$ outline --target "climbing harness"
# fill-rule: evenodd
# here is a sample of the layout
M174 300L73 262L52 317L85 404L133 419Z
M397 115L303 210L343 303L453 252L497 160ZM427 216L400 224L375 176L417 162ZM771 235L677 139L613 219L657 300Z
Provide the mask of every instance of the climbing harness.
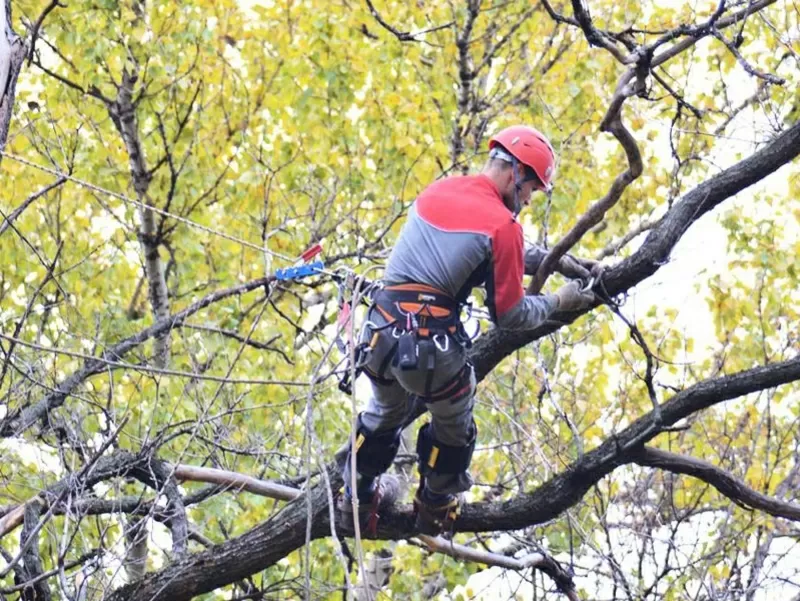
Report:
M436 288L424 284L409 283L394 285L371 284L368 317L360 338L361 342L355 348L355 365L347 368L340 381L340 389L349 394L352 390L351 373L355 367L356 375L363 373L378 385L387 385L394 381L384 376L390 365L403 370L424 370L426 374L425 391L422 400L427 403L447 398L453 400L461 398L471 390L472 368L468 362L452 379L444 384L440 390L432 391L436 362L436 351L444 353L449 351L451 344L456 343L466 347L471 346L471 339L465 331L460 318L461 309L464 305ZM371 353L379 341L380 332L388 329L393 343L376 372L367 366ZM340 317L344 315L343 322L350 318L348 305L340 302ZM376 311L384 323L380 326L368 318ZM343 342L340 348L347 349L347 345Z

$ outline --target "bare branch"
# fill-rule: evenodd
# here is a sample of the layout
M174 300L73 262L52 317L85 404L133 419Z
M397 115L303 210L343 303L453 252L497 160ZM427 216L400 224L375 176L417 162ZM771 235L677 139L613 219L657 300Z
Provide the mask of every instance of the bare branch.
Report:
M601 131L611 132L622 146L625 151L629 166L627 170L617 176L605 196L594 203L565 236L551 248L528 287L527 294L537 294L562 257L580 240L582 236L594 226L601 222L606 212L618 202L626 188L641 175L643 168L641 155L635 140L622 122L621 117L622 105L627 98L642 91L645 85L645 78L649 69L649 57L643 56L638 64L623 75L618 84L608 110L600 126ZM580 0L573 0L579 4Z
M605 34L594 27L588 9L583 7L583 0L572 0L573 11L577 22L583 31L586 38L590 45L604 48L617 60L622 64L626 64L630 61L611 39Z
M34 405L27 407L17 415L10 414L0 421L0 437L8 437L16 435L28 429L49 411L61 405L76 387L93 375L103 372L107 367L107 362L120 359L133 349L158 334L183 325L187 318L208 306L221 300L267 286L275 280L274 276L268 276L230 288L214 292L179 312L157 322L135 335L116 344L103 353L102 357L88 360L82 368L69 376L56 386L56 390Z
M555 11L548 0L541 0L542 4L545 8L546 11L551 18L558 23L563 23L575 26L579 26L579 23L575 19L570 17L566 17Z
M785 79L771 74L760 71L751 65L740 53L736 45L728 40L718 31L714 29L711 34L723 43L736 58L741 67L749 74L772 84L781 85L785 84Z
M571 575L566 571L551 557L542 553L531 553L520 558L514 558L474 549L443 538L439 536L435 537L424 535L417 536L429 549L455 558L518 571L533 567L542 571L552 578L556 583L560 591L564 593L571 601L578 601L579 598L575 590Z
M491 63L492 59L496 56L497 52L507 43L516 32L530 17L537 9L535 4L527 9L499 40L498 40L489 48L485 52L480 64L472 70L474 75L478 73Z
M184 464L174 465L174 476L180 480L211 483L236 491L242 490L263 496L287 501L297 498L300 493L297 489L271 482L254 478L244 474L219 469L193 466Z
M365 0L370 12L377 22L385 29L394 35L399 41L404 42L408 41L413 42L420 42L418 36L448 28L452 26L454 22L449 22L445 24L416 32L407 32L399 31L384 20L380 14L375 8L371 0ZM363 30L369 37L373 37L368 32L365 25Z
M30 34L30 39L28 57L29 66L34 55L35 45L39 35L39 32L44 21L51 11L58 7L66 7L66 5L62 4L57 0L51 0L50 4L44 9L38 18L33 27Z
M601 260L605 258L616 254L632 240L639 235L653 228L657 223L653 221L644 221L627 232L623 237L616 241L611 242L602 249L596 257L597 260Z
M207 326L202 326L195 324L185 324L185 327L196 330L215 333L225 337L231 338L254 348L261 350L277 350L269 346L278 339L282 336L277 334L265 342L261 342L252 340L247 340L235 331Z
M0 225L0 236L5 232L13 221L32 203L39 198L45 195L51 190L60 186L67 180L62 176L55 181L31 195L7 216Z
M710 463L698 458L689 457L646 446L639 451L632 454L631 459L638 465L666 470L671 472L693 476L712 485L721 493L739 505L747 509L763 511L771 515L796 521L800 521L800 505L783 501L758 492L749 487L746 483L728 472Z
M655 68L686 50L704 37L712 33L712 26L719 30L744 21L751 15L776 2L776 0L759 0L734 13L715 22L710 21L695 28L686 27L682 28L677 28L644 48L644 52L651 54L664 43L673 39L685 31L688 36L667 49L654 56L650 67ZM628 56L628 62L635 60L634 55Z

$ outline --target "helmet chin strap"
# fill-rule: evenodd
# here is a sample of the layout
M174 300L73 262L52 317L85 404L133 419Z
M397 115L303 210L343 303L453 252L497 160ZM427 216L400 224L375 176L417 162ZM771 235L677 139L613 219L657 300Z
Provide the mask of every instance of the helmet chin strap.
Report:
M512 210L515 216L518 216L521 211L521 204L519 198L520 191L521 191L523 182L519 173L518 166L519 162L517 158L512 156L512 168L514 179L514 187L513 206Z

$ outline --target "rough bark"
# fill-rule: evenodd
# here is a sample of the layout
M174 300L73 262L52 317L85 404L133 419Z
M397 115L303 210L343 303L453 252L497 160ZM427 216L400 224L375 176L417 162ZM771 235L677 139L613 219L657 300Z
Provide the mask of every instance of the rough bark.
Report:
M16 583L21 585L26 581L32 581L44 572L39 551L39 530L36 528L39 516L39 502L26 506L23 529L20 540L21 547L28 546L22 557L23 570L17 573L17 578L24 576L25 581ZM50 589L46 580L40 580L22 589L20 597L21 601L50 601L51 597Z
M10 123L14 105L17 80L27 53L27 47L24 40L13 31L11 19L11 0L0 0L0 41L0 153L5 150ZM2 154L0 154L0 162L2 161Z

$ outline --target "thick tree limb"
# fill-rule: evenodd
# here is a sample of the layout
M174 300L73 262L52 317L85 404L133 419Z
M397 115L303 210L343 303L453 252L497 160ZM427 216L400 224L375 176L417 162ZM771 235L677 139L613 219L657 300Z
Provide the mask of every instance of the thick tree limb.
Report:
M109 601L153 601L169 599L179 601L210 591L268 567L306 543L306 518L311 518L311 538L329 536L327 487L321 483L291 503L268 521L257 526L243 535L201 553L191 555L136 583L120 588L109 596ZM514 530L551 520L579 501L592 486L617 467L631 461L632 454L661 431L651 414L646 414L531 493L523 493L504 503L468 504L455 525L457 531L481 531ZM663 425L667 426L695 412L736 397L800 379L800 356L788 361L756 368L695 385L677 394L661 406ZM387 539L407 538L414 535L412 509L406 505L384 516L378 529L378 538ZM337 488L343 484L337 470L330 472L331 487ZM311 514L306 513L310 502Z
M90 469L82 470L85 474L81 480L81 485L85 488L90 488L97 483L115 477L124 476L130 471L143 465L146 459L125 451L118 451L108 456L99 458ZM74 484L76 476L72 474L59 481L48 489L0 518L0 539L21 524L27 505L34 503L43 502L41 509L45 509L62 499Z
M771 515L796 521L800 521L800 505L783 501L760 493L752 489L743 481L724 470L708 462L697 458L684 456L659 449L646 446L639 451L632 454L631 459L638 465L656 468L676 473L690 475L714 486L719 492L744 508L763 511Z
M678 201L651 230L642 245L634 254L603 273L603 285L606 292L612 297L626 291L653 274L667 261L673 248L689 227L703 215L727 199L774 172L800 155L800 121L777 136L760 150L703 182ZM558 315L559 321L552 321L538 328L526 331L492 330L477 341L471 352L478 379L483 379L502 359L529 343L555 331L579 317L582 312Z

